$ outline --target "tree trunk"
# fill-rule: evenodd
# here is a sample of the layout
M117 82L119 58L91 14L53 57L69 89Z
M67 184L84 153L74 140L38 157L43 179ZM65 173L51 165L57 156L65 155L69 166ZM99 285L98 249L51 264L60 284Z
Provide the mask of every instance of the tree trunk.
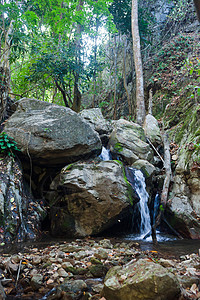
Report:
M200 23L200 0L194 0L195 8L196 8L197 16Z
M75 72L74 77L74 96L72 108L75 112L79 112L80 111L81 103L81 93L79 89L79 78L81 59L81 55L80 51L81 45L81 30L82 32L81 24L79 23L77 23L76 35L75 48L76 63L77 69ZM79 4L77 7L77 11L81 11L84 2L83 0L79 0Z
M132 0L132 15L131 20L132 28L133 48L134 58L136 77L136 120L139 125L143 125L145 117L145 113L144 92L143 72L141 55L140 40L138 22L138 0Z
M171 162L169 146L169 142L166 133L163 133L164 154L164 160L165 174L165 178L163 186L163 188L161 196L160 210L155 222L152 227L152 238L154 242L157 242L156 233L156 229L159 224L160 224L162 217L163 219L164 212L166 205L168 197L169 186L170 184L172 174L171 167Z
M97 17L96 18L96 31L94 39L94 67L93 84L93 107L96 107L97 106L96 99L96 85L97 69L97 37L99 25L99 21Z
M132 109L131 104L130 97L129 93L128 88L126 77L126 61L127 45L127 39L125 36L124 49L123 64L123 77L124 87L126 92L128 105L129 111L129 115L132 116Z
M116 33L114 36L114 46L115 50L114 55L114 94L113 105L114 109L113 118L115 120L117 116L116 117L117 113L117 57L118 53L116 38Z
M4 32L5 39L3 45L4 43L4 47L1 49L0 58L0 124L5 120L7 113L7 104L9 97L9 93L11 90L11 81L10 66L9 61L11 50L10 51L12 40L12 36L13 26L14 20L12 20L8 29L5 32L5 28L3 28Z

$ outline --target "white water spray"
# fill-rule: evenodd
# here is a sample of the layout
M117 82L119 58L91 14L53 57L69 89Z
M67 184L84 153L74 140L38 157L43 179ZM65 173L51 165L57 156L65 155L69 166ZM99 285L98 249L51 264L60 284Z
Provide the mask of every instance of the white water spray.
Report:
M100 155L100 158L104 161L112 160L111 154L109 149L106 149L103 145L102 150L102 151Z

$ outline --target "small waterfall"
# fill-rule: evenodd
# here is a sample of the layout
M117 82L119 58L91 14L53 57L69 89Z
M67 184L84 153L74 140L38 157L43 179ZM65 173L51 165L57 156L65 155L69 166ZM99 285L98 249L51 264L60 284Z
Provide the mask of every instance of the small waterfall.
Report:
M140 170L137 170L132 168L128 168L128 172L127 174L129 178L128 179L131 184L137 193L140 200L139 201L137 205L137 210L139 213L140 220L139 229L139 239L143 239L147 233L151 231L151 220L148 206L148 202L149 196L146 190L146 187L145 178L143 174Z
M155 224L156 217L158 213L159 209L160 202L160 198L159 194L156 194L154 202L153 213L153 224Z
M102 151L99 157L104 161L112 160L112 157L109 149L106 149L103 145L102 150Z

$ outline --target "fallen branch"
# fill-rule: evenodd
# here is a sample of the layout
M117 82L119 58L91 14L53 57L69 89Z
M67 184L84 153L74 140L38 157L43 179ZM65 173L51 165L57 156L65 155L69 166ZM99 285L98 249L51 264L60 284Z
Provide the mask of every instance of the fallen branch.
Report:
M17 276L15 286L16 287L18 282L21 269L22 260L20 260L20 264L19 264Z
M165 164L165 163L163 159L157 150L148 138L146 138L148 142L153 149L159 157L163 163L164 166Z

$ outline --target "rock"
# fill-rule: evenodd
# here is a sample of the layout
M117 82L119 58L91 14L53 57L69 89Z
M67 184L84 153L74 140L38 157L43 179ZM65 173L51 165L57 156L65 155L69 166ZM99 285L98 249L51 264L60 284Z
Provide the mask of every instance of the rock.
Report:
M146 178L152 177L155 173L156 172L156 168L150 163L148 161L139 159L140 160L138 160L130 166L132 167L136 169L137 169L141 170L145 177Z
M93 265L89 266L89 270L92 275L96 278L104 277L107 271L107 269L104 265L100 264L95 264L97 265Z
M166 128L172 126L170 135L173 137L173 143L176 143L179 150L173 153L179 155L176 164L175 173L172 190L168 203L167 218L169 222L183 237L195 239L200 239L200 163L199 159L200 151L199 143L200 139L200 112L199 105L194 104L186 97L181 97L181 102L177 105L170 105L166 108L165 115L163 119Z
M31 279L31 283L30 281L31 286L34 290L38 290L42 285L43 277L41 274L35 274Z
M61 267L58 271L59 276L63 277L65 277L63 278L68 277L68 273L62 268Z
M125 162L129 164L133 164L136 160L141 159L151 162L153 158L153 152L150 147L146 142L143 128L137 124L132 122L127 121L122 118L114 123L114 128L110 136L109 145L113 157L121 157Z
M162 143L162 141L160 132L160 128L159 127L158 122L152 115L148 114L149 115L146 115L143 128L146 136L151 142L154 146L156 146Z
M134 263L123 267L114 267L109 270L105 278L104 287L102 293L106 300L125 300L129 299L168 300L174 300L179 298L180 294L180 286L175 276L164 268L158 264L148 260L141 259Z
M14 158L6 156L8 157L3 157L0 161L0 217L1 221L0 232L0 243L19 242L24 241L30 239L35 239L38 235L40 227L41 222L46 215L45 210L42 206L42 204L35 200L32 195L28 191L28 189L24 181L22 168L19 162Z
M99 245L100 243L101 247L109 249L112 249L113 247L113 246L110 240L108 239L104 239L100 241L99 240Z
M185 175L181 175L177 174L179 175L174 176L174 181L171 195L170 199L167 203L167 218L170 223L176 231L177 230L183 237L187 238L198 239L200 238L200 225L199 220L200 214L197 215L196 211L198 211L198 206L193 208L191 200L191 191L188 186L185 180Z
M108 252L104 249L97 249L94 254L94 256L98 258L99 259L104 259L104 260L108 258Z
M14 138L23 154L29 157L38 164L49 165L66 164L70 162L78 160L82 157L87 157L94 154L101 154L101 142L98 134L86 123L82 117L70 109L46 102L33 99L23 98L17 102L17 110L9 119L6 123L4 130L8 135Z
M111 127L108 122L104 118L100 108L93 108L91 109L85 109L80 112L80 114L91 126L94 130L98 132L102 141L104 142L106 138L106 136L108 136L111 131ZM108 140L108 137L107 138Z
M108 228L117 222L119 217L123 218L129 215L130 201L135 201L136 197L130 185L127 181L124 174L123 167L121 164L115 161L103 161L96 164L77 163L63 168L60 175L51 183L51 188L56 191L59 185L59 194L62 190L62 195L59 201L56 202L56 206L51 206L51 230L54 235L77 236L84 236L97 234ZM54 199L58 199L59 195L55 193L53 198L49 199L50 203L54 203Z
M41 263L42 259L41 257L37 255L38 256L33 256L32 263L33 265L37 265Z

